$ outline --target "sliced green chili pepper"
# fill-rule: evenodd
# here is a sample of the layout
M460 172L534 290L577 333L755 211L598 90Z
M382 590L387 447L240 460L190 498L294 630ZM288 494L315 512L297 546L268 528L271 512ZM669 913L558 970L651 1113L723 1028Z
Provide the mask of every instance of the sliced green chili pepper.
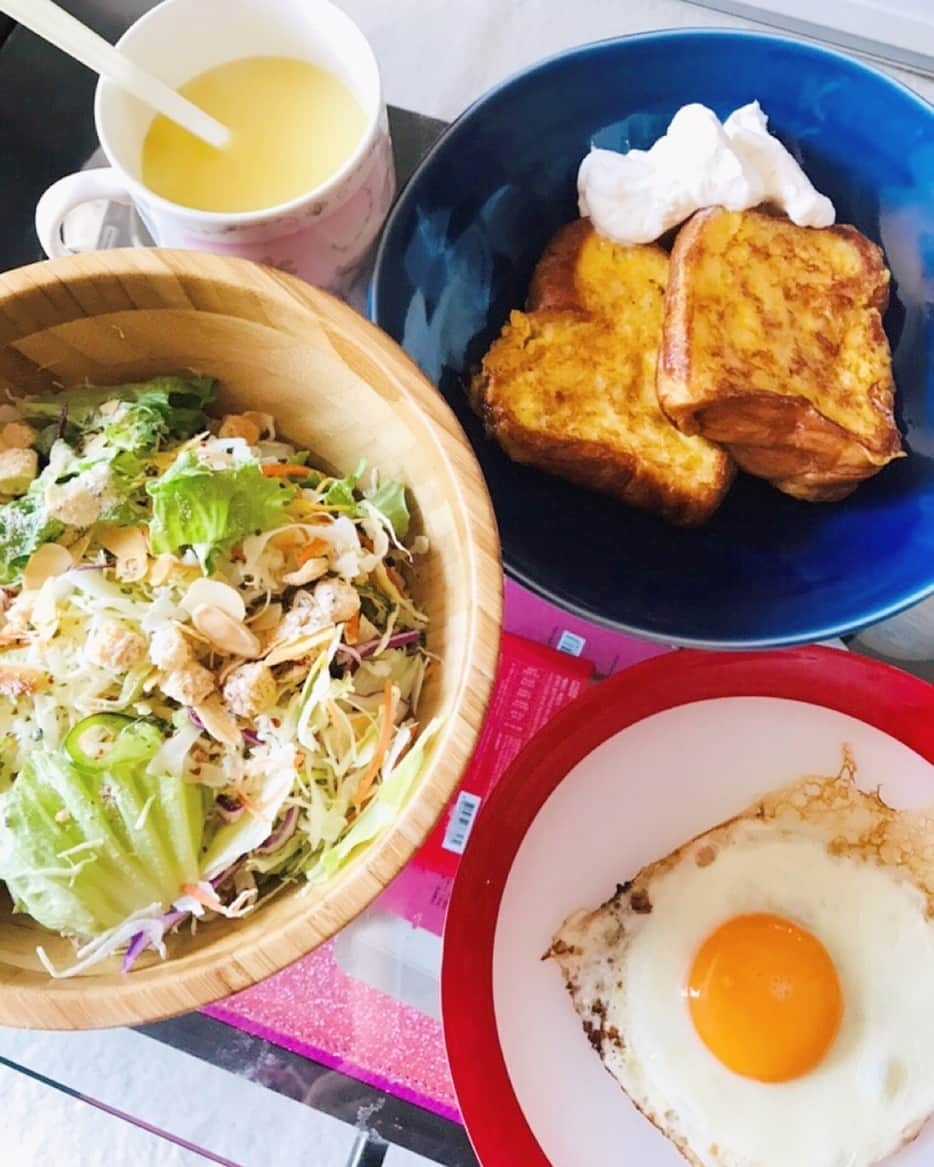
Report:
M99 713L84 719L72 728L64 740L64 749L75 764L87 770L98 771L109 769L117 765L142 761L152 756L162 743L162 734L155 726L145 721L114 713Z

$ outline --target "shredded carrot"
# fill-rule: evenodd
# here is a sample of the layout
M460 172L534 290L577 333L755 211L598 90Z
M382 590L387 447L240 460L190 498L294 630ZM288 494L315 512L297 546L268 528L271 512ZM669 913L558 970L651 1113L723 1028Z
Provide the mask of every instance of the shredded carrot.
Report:
M325 540L318 538L312 538L299 555L297 561L299 567L312 558L323 555L329 550L329 544Z
M249 815L257 821L267 823L271 821L265 804L258 804L245 793L241 789L236 796Z
M350 619L345 623L344 630L344 638L346 643L350 645L357 643L359 639L360 623L361 614L359 608Z
M393 726L393 693L391 680L387 678L384 683L383 720L380 735L374 755L357 788L352 801L355 807L360 808L366 797L383 763L390 743Z
M261 467L262 472L265 476L272 477L306 477L312 472L308 467L296 464L278 463L264 463Z

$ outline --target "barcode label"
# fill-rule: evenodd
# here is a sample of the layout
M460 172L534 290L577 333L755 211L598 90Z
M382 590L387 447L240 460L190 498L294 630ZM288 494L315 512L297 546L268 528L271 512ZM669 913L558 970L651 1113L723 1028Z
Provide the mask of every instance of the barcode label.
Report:
M568 630L563 630L557 642L557 650L573 656L578 657L582 654L586 644L586 639Z
M447 824L443 842L443 846L446 850L459 854L463 854L477 811L481 804L481 797L463 790L458 797Z

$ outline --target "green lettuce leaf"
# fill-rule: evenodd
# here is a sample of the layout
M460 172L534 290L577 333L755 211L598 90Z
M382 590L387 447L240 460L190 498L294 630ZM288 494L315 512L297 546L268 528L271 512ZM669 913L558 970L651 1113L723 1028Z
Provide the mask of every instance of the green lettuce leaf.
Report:
M351 517L356 517L358 502L354 493L356 486L366 467L365 461L360 461L355 471L343 478L331 482L323 496L323 500L327 505L341 507L347 510Z
M0 584L8 584L17 580L33 552L42 544L58 539L65 531L64 524L49 518L43 499L35 494L29 494L0 505Z
M213 469L199 462L193 451L187 449L159 479L148 483L147 490L152 499L153 515L150 525L150 541L153 554L176 553L184 547L194 547L203 563L208 563L216 553L228 551L247 535L267 530L284 522L284 508L298 490L292 483L262 475L258 462L249 462L227 469Z
M119 753L113 765L103 768L83 767L61 750L33 750L13 785L0 799L0 878L6 882L18 910L27 912L42 925L59 932L91 938L117 926L133 914L155 903L164 909L181 895L182 884L197 881L204 817L202 790L175 777L146 774L146 765L162 738L150 725L147 733L136 731L135 748Z
M204 407L213 400L216 384L213 378L166 376L144 382L107 387L90 387L24 399L16 404L27 421L35 423L59 421L63 405L67 405L65 428L70 435L102 432L113 449L141 452L155 450L165 439L185 439L207 426ZM122 403L112 413L102 414L100 406L116 400Z
M369 502L383 514L391 524L396 536L400 540L404 539L408 532L410 517L406 501L404 486L397 482L385 482L374 492L367 496Z
M441 726L443 718L435 718L425 728L412 748L383 780L374 796L345 835L313 862L306 874L310 882L317 883L331 878L351 860L362 846L372 841L396 820L404 807L422 771L427 750Z
M146 488L147 482L146 464L134 454L128 451L117 451L109 462L110 478L110 492L115 501L100 514L102 521L124 526L132 526L148 521L150 509Z

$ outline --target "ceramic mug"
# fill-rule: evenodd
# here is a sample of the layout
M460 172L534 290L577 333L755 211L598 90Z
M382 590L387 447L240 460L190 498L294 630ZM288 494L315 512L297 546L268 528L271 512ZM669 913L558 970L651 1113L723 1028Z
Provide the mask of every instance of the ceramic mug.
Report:
M373 51L356 25L328 0L164 0L131 27L118 43L127 55L176 88L208 69L238 58L260 55L302 57L327 67L350 88L368 116L362 140L346 163L326 182L293 201L261 211L228 213L205 212L178 205L153 193L140 181L142 144L154 112L104 78L98 83L95 102L96 131L110 166L72 174L55 183L42 196L36 208L36 230L44 251L52 258L70 254L62 240L62 224L68 213L83 203L100 199L133 205L157 245L236 255L273 265L337 293L347 291L383 224L395 191L393 157L379 71Z

